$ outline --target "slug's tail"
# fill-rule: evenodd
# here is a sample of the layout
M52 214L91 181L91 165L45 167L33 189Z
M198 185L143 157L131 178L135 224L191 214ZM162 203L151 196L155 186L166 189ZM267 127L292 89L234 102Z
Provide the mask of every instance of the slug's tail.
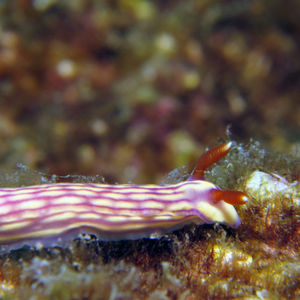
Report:
M188 179L189 181L194 180L203 180L204 178L204 173L206 169L219 160L225 156L231 149L233 143L232 142L228 142L213 148L203 154L198 161L196 166L191 175Z

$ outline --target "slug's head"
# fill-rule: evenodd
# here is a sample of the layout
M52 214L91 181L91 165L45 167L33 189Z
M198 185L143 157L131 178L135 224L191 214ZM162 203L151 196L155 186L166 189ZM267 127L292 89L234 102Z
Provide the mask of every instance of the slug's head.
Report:
M204 222L210 223L219 222L228 224L232 227L236 227L240 225L240 219L233 205L239 205L244 204L249 200L245 193L237 191L227 190L223 191L214 185L204 180L204 174L206 169L226 155L231 150L232 142L229 142L218 146L208 151L201 156L194 170L188 180L188 181L196 183L198 182L198 187L194 186L194 195L195 204L199 217L204 220Z
M234 228L238 227L241 224L240 219L233 205L242 204L246 203L248 201L248 197L244 193L236 191L226 190L225 191L221 190L213 184L206 181L201 181L193 181L193 186L191 186L192 190L189 190L190 198L193 199L195 209L198 216L204 223L224 223Z
M249 198L248 197L245 193L239 191L215 189L210 192L210 198L212 202L217 209L221 214L221 217L224 219L223 222L226 223L232 227L235 228L239 226L241 222L239 217L233 205L241 205L247 203Z

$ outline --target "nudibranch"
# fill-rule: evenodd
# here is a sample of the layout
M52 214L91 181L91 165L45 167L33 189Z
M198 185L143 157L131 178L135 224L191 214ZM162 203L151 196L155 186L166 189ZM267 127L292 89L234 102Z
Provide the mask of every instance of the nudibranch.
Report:
M204 172L209 166L223 157L230 151L233 143L229 142L218 146L203 154L200 158L195 169L187 181L169 185L144 185L128 184L114 185L102 184L68 183L48 184L15 188L0 188L0 245L25 240L38 239L59 236L71 231L80 229L87 233L91 230L99 233L99 238L115 240L129 238L133 239L142 236L157 232L170 232L190 223L213 223L217 222L224 223L234 228L240 225L240 219L233 205L246 203L248 199L247 195L238 191L222 190L211 182L205 181Z

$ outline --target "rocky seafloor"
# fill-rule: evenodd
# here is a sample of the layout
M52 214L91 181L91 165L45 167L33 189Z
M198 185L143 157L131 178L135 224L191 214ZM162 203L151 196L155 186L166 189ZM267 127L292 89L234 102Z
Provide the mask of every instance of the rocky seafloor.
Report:
M0 257L0 299L297 299L300 295L300 268L299 237L300 187L299 182L294 180L299 171L299 160L284 155L267 153L258 143L253 141L248 145L236 145L230 154L224 160L207 172L207 178L225 188L236 188L247 192L250 198L248 204L236 208L243 222L238 229L232 229L220 224L208 225L191 225L171 233L151 238L142 238L137 240L103 241L94 235L78 236L64 246L55 245L48 247L23 245L9 250L2 250ZM170 173L168 181L177 180L181 169Z

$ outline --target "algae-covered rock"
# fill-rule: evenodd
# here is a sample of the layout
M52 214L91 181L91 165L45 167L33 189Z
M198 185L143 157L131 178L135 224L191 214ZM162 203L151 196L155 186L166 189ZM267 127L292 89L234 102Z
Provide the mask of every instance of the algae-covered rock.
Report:
M299 285L299 249L300 245L299 232L299 194L300 186L298 182L289 183L283 176L274 173L290 167L296 160L288 157L279 159L279 155L267 153L258 143L252 143L248 146L236 145L228 157L206 173L211 177L217 176L224 187L235 188L228 172L236 172L241 177L237 186L249 193L250 199L246 205L237 208L242 221L241 226L235 230L222 225L192 225L168 234L135 240L111 241L102 241L92 234L81 235L63 245L35 246L26 246L26 241L20 246L2 251L0 258L1 299L88 299L209 299L213 298L224 299L295 299L300 296ZM170 173L168 182L177 181L182 171L182 178L186 178L186 168ZM256 166L250 166L249 157L253 158L258 166L266 171L270 169L270 173L254 170ZM274 164L277 157L284 165Z

